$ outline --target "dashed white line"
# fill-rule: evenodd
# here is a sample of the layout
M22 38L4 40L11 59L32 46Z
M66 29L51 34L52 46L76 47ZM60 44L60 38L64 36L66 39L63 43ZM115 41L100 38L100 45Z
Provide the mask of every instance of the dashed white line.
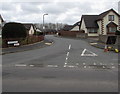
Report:
M34 67L34 65L29 65L30 67Z
M67 64L65 61L65 66Z
M28 65L25 64L15 64L16 67L24 67Z
M47 65L47 67L58 67L58 65Z
M66 60L68 60L68 57L66 57Z
M85 65L85 63L82 64Z
M76 63L76 65L79 65L79 63Z
M86 66L83 67L86 68Z
M110 67L113 68L115 68L115 66Z
M67 56L69 56L69 52L67 52Z
M92 64L95 65L96 65L96 63Z
M69 51L71 48L71 43L69 46Z

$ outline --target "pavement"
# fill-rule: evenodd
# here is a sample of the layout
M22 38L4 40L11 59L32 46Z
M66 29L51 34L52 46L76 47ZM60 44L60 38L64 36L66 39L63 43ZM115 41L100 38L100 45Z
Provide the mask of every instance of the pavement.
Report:
M2 91L5 92L117 92L118 90L118 56L117 54L112 52L106 53L101 49L91 46L86 41L79 39L75 39L55 37L51 35L52 36L48 35L47 34L46 39L55 41L54 42L51 46L40 48L42 49L37 49L16 53L6 54L2 56Z
M32 44L20 46L19 47L15 47L3 48L2 51L2 55L11 53L20 52L31 50L36 49L42 48L48 46L50 46L53 42L53 40L49 40L45 39L45 40Z
M105 46L106 44L100 41L96 38L89 38L84 40L87 41L91 46L101 49L105 49ZM107 46L112 48L108 50L110 51L115 51L115 49L119 49L119 46L117 45L107 45Z

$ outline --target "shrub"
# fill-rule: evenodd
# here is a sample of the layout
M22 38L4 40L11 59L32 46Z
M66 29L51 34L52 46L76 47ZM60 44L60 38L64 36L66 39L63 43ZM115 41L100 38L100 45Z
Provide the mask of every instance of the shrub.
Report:
M37 37L38 36L43 35L43 32L36 32Z
M25 38L27 35L26 28L24 27L25 26L20 23L9 22L11 23L6 23L3 28L2 31L2 38Z

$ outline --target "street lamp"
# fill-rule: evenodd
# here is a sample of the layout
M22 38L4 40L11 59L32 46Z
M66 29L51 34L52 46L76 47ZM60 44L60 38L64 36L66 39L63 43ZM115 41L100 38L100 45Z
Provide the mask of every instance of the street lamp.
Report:
M43 14L43 29L45 29L44 22L44 16L49 14Z

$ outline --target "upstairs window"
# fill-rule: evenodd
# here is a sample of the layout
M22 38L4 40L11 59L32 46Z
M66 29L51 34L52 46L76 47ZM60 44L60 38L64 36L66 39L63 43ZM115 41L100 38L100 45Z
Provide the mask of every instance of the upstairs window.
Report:
M114 15L109 15L108 20L110 21L114 21Z

